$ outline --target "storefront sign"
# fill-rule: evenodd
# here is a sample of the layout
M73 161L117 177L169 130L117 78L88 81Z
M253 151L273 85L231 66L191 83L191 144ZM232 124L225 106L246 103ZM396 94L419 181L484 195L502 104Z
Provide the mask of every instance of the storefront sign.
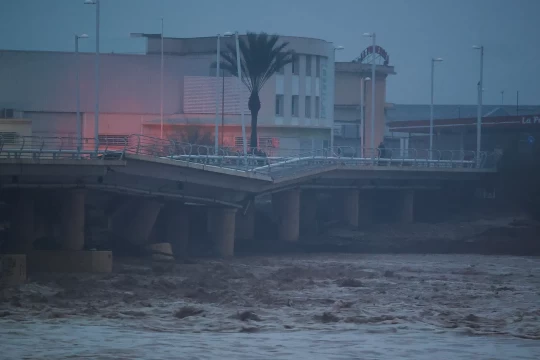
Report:
M524 116L526 117L522 117L521 123L524 124L540 124L540 116Z

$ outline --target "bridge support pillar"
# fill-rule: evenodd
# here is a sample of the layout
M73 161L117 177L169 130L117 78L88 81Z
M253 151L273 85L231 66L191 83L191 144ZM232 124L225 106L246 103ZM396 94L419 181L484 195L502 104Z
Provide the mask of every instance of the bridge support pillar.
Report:
M250 240L254 239L255 235L255 205L253 201L252 201L244 214L244 210L239 210L236 215L236 238L243 240Z
M30 191L20 191L15 203L12 215L12 237L11 242L13 250L13 253L20 253L22 254L27 253L33 249L34 235L34 222L35 218L34 209L34 194Z
M349 225L354 227L358 227L359 223L359 190L355 189L350 189L352 190L347 190L343 192L342 197L343 195L343 214L345 222Z
M187 253L189 241L189 233L190 229L189 222L189 213L187 207L179 204L169 204L162 210L164 218L164 238L165 236L164 242L171 243L173 254L175 258L182 258L187 256Z
M317 191L303 190L300 197L300 234L303 236L310 236L318 234L317 209Z
M278 230L278 237L280 241L296 242L299 238L299 232L300 226L299 222L300 214L300 189L294 189L272 194L272 199L274 214L277 220Z
M235 227L236 220L235 219L237 209L233 208L208 208L208 229L215 247L219 256L224 257L229 257L234 255Z
M399 215L399 222L404 223L412 223L414 220L414 190L402 190L400 195L400 203L398 217Z
M372 190L360 190L358 198L358 226L361 228L367 227L373 223L374 213L374 204L375 192Z
M86 192L83 190L68 191L63 197L60 215L61 213L60 230L60 240L62 250L80 251L84 248L85 232L85 206Z
M127 219L127 223L117 225L124 227L124 237L130 242L137 245L145 245L148 243L150 235L162 207L162 204L154 200L145 199L145 200L135 202L134 206L136 207L133 215L131 219Z

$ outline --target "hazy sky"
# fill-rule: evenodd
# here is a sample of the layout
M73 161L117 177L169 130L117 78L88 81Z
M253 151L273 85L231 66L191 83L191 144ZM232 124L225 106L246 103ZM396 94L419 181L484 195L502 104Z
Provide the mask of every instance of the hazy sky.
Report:
M428 104L430 97L430 65L432 57L444 57L444 62L436 65L435 102L447 104L476 104L476 86L479 76L479 52L470 48L474 44L483 44L485 49L484 86L484 103L499 104L501 100L501 90L505 90L505 104L516 104L516 90L520 90L520 104L540 104L540 0L195 0L101 0L101 49L105 52L143 52L143 40L129 38L129 32L160 32L160 17L165 17L165 36L174 37L210 36L225 31L262 31L287 35L319 38L344 46L345 50L337 53L337 61L351 61L369 44L370 39L361 36L363 32L376 31L379 44L387 50L398 74L388 79L387 102ZM95 11L93 6L83 5L83 0L0 0L0 49L23 49L73 51L73 33L86 33L93 37L95 30ZM94 39L81 40L81 51L94 51Z

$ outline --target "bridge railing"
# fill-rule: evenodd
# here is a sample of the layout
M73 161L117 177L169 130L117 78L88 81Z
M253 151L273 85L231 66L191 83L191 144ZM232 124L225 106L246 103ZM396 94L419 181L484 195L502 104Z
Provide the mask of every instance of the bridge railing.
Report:
M115 142L110 144L106 139L101 143L96 143L94 138L59 137L41 136L7 136L0 135L0 158L10 158L19 159L23 158L38 159L74 159L109 158L119 159L123 157L124 151L126 144Z
M108 143L106 136L99 144L92 138L21 136L5 139L0 134L0 158L68 159L90 159L94 158L113 159L122 159L125 154L132 154L201 164L238 170L267 174L273 177L285 176L336 165L347 167L378 166L393 166L453 168L495 168L500 154L482 152L478 154L474 151L452 150L373 148L356 149L352 147L342 146L305 151L298 151L295 155L279 156L269 156L261 149L252 149L245 155L237 148L219 147L216 152L214 146L187 143L177 139L162 139L145 135L133 134L120 141L114 138L114 143Z

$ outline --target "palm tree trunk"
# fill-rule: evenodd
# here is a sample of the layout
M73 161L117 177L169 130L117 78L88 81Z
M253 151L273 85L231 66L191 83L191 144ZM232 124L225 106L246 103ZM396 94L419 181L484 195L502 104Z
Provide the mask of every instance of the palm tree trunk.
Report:
M259 95L257 91L252 91L250 95L248 103L248 107L251 113L251 134L250 145L251 149L255 149L258 147L257 126L258 117L258 113L261 107Z

